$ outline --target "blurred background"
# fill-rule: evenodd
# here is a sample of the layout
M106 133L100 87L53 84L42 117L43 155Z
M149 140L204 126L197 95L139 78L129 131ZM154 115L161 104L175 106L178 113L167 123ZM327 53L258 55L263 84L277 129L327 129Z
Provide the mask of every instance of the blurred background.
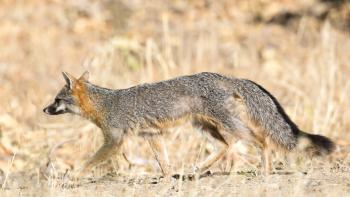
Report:
M162 80L177 76L206 71L216 72L241 78L248 78L259 83L276 96L291 117L303 130L325 135L335 140L345 151L350 141L350 102L349 98L350 82L350 3L345 0L202 0L154 0L150 1L132 0L15 0L1 0L0 8L0 169L8 172L25 171L35 173L50 163L56 171L76 170L88 156L95 152L102 142L102 137L98 128L81 118L69 115L49 117L42 112L43 107L50 103L58 91L65 84L60 72L65 71L77 77L86 70L90 71L90 81L100 86L112 88L125 88L142 83ZM175 170L184 167L190 167L207 155L211 147L205 143L199 132L193 132L191 127L186 126L179 128L175 128L172 134L164 137L172 164ZM114 168L118 171L158 173L148 144L142 139L131 134L124 144L122 152L138 165L128 163L125 158L116 156L115 162L107 163L106 169ZM340 153L345 157L348 153ZM227 161L233 158L225 157Z

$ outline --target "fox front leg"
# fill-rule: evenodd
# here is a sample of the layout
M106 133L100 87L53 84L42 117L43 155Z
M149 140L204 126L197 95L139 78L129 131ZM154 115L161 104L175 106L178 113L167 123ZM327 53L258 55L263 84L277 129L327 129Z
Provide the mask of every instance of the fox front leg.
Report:
M111 157L114 153L116 153L122 144L123 135L123 131L117 130L114 130L110 131L103 131L104 137L104 143L99 149L92 157L88 159L80 170L78 175L83 175L93 167L98 164L106 160Z
M162 172L163 176L169 176L171 168L169 161L168 154L162 138L158 136L157 136L147 139L147 140L157 161L160 168Z

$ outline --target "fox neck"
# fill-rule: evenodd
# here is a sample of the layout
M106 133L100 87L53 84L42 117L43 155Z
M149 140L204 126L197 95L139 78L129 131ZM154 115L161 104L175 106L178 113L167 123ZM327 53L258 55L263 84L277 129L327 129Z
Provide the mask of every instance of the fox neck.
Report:
M105 128L107 125L105 121L106 119L106 112L101 102L108 96L108 93L113 90L111 90L103 88L84 82L80 82L78 81L75 86L73 90L73 96L75 97L80 108L80 115L96 124L97 126L101 128Z

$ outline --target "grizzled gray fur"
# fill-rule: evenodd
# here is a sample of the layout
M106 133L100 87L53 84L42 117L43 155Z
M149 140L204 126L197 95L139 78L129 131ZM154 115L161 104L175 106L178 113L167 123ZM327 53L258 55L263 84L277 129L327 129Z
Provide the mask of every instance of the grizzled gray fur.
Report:
M43 110L47 113L53 115L64 113L73 113L78 114L92 121L101 128L105 138L105 143L101 148L86 164L84 170L108 158L112 153L111 149L118 148L121 144L124 133L137 130L145 130L149 129L164 130L184 121L182 120L192 121L193 125L209 133L222 147L219 152L210 156L198 169L202 171L208 168L226 152L232 142L231 137L255 142L267 153L262 157L265 168L269 168L269 151L274 147L290 151L296 148L300 138L307 139L307 148L317 155L329 154L334 148L334 144L327 138L322 136L309 134L301 131L290 119L276 99L267 91L259 85L249 80L223 76L215 73L204 72L198 74L180 77L160 82L140 85L125 89L113 90L99 87L89 82L86 73L77 80L67 73L63 73L67 83L57 96L53 104ZM162 170L165 174L164 159L155 150L156 157ZM154 150L158 147L153 146Z

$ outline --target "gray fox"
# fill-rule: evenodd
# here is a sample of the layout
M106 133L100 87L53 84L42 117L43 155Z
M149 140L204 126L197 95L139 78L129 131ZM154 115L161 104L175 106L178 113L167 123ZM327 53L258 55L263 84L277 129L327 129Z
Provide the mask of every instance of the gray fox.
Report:
M325 155L330 153L334 150L335 144L325 136L310 134L302 131L290 119L276 99L261 86L250 80L229 77L214 73L205 72L154 83L138 85L130 88L114 90L100 87L89 82L88 77L89 73L85 72L81 77L77 79L67 73L63 73L66 84L56 96L54 102L43 110L46 114L53 115L70 113L79 115L91 121L101 128L104 138L104 145L83 165L82 172L86 172L92 167L108 158L121 146L125 133L136 131L158 130L160 134L168 128L186 121L191 121L194 126L209 134L213 139L215 151L196 167L197 172L201 172L207 169L224 155L235 139L243 139L255 143L262 151L262 166L266 173L270 172L271 168L270 159L271 151L278 150L292 151L298 148L298 144L303 140L303 150L307 153L313 155ZM169 175L169 164L162 151L163 147L157 138L150 138L149 143L159 164L161 170L165 175Z

